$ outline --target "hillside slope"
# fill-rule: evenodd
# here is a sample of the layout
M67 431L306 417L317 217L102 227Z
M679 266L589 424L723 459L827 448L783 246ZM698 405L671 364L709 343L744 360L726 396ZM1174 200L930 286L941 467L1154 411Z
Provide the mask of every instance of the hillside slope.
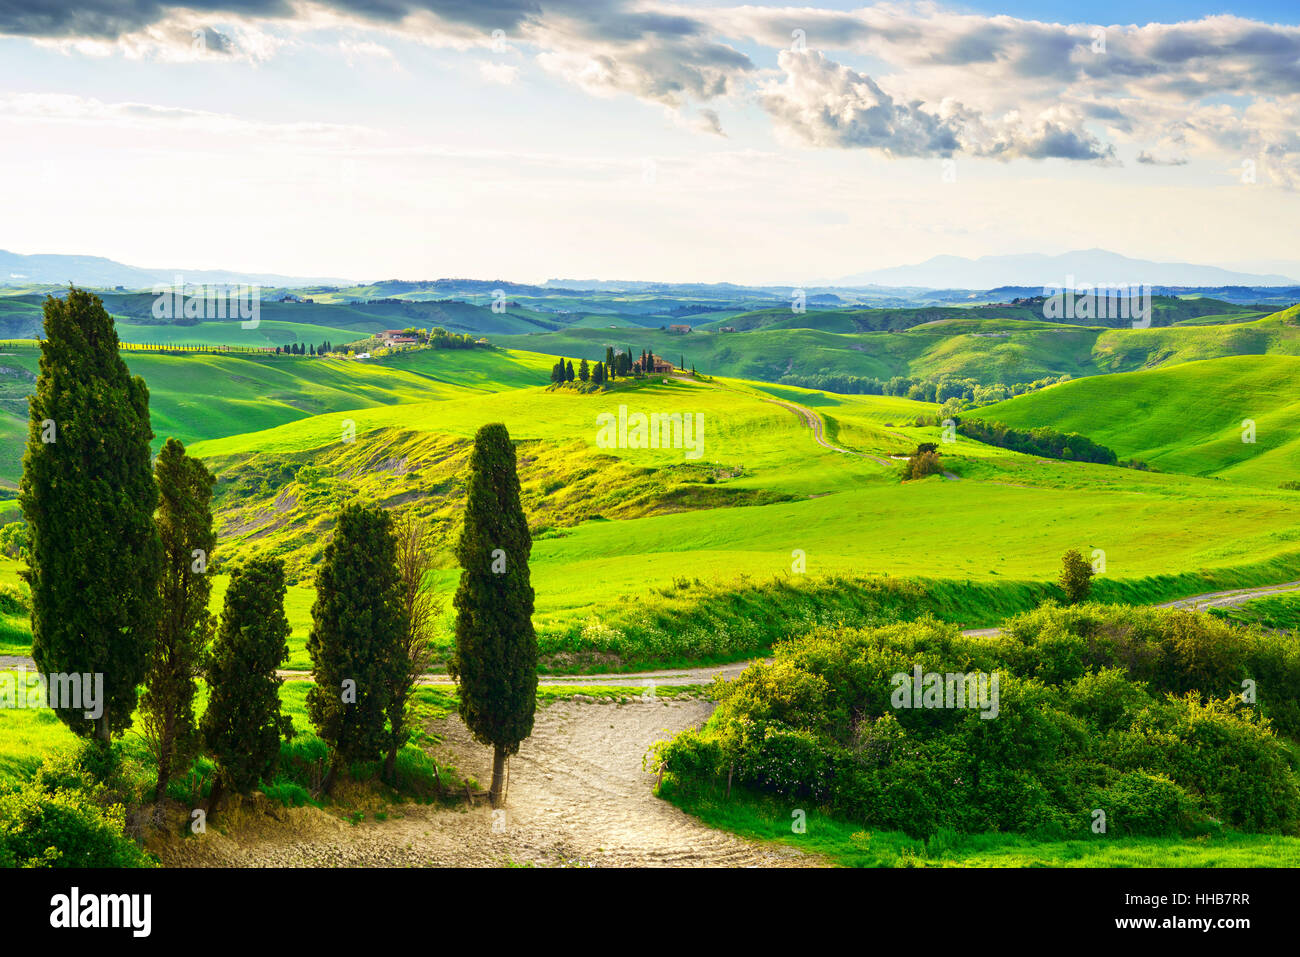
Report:
M1300 358L1289 356L1235 356L1166 366L1150 370L1076 380L980 409L970 415L1023 429L1044 426L1067 432L1078 432L1115 450L1121 458L1136 457L1163 471L1215 477L1271 487L1300 477ZM1243 441L1245 419L1254 421L1254 442Z

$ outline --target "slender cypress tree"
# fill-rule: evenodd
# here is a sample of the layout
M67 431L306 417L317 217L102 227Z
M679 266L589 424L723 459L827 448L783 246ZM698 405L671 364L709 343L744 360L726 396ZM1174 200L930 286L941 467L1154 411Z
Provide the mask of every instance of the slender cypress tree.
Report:
M29 569L24 573L31 588L32 654L40 673L102 676L103 692L99 717L86 718L86 707L57 707L58 716L75 733L104 742L130 726L140 681L144 678L157 608L161 545L152 517L158 496L151 467L148 390L142 378L131 376L120 356L114 323L98 298L72 287L65 300L50 298L45 301L39 377L29 402L30 424L19 498L28 526Z
M282 561L262 556L232 571L220 626L207 667L207 680L212 692L200 726L205 746L216 761L218 774L209 800L209 813L215 812L224 789L246 794L272 773L279 759L281 737L293 737L292 721L280 711L279 689L283 680L275 673L288 656L287 639L291 630L283 607L286 588Z
M587 382L590 377L590 368L586 359L582 358L578 371L578 378L583 382Z
M331 787L339 770L353 763L377 761L388 749L389 739L385 726L392 698L392 689L403 673L403 607L391 518L382 508L351 504L339 512L334 535L326 548L316 580L317 598L312 610L313 624L306 647L313 661L315 685L307 694L308 713L320 737L332 747L334 757L324 788Z
M566 382L572 382L575 378L575 373L573 365L571 361L570 361L565 365L564 376Z
M197 751L197 726L193 707L203 656L214 629L209 609L210 581L206 568L216 542L210 505L214 477L200 460L186 455L183 443L169 437L154 466L161 500L156 518L163 549L163 559L158 620L141 707L144 725L157 759L156 801L162 804L173 767L185 765Z
M471 456L464 527L455 553L463 570L453 604L456 610L455 650L448 668L460 687L460 715L479 742L494 747L491 795L494 807L502 804L504 768L507 755L514 754L533 729L537 682L537 641L531 618L534 604L528 564L532 543L521 501L515 450L505 426L496 422L479 428Z

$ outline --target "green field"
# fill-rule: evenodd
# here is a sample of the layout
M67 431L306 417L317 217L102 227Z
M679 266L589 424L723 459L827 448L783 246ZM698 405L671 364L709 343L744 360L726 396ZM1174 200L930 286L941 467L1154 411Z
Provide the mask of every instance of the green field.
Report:
M1044 426L1066 432L1079 432L1113 449L1122 458L1137 458L1160 470L1276 488L1280 483L1300 478L1300 433L1295 424L1300 413L1300 358L1285 356L1234 356L1131 373L1075 380L978 410L971 415L1023 429ZM1254 423L1253 443L1245 428L1247 420Z
M1108 569L1097 587L1117 600L1156 601L1223 587L1265 584L1300 575L1300 494L1273 489L1300 446L1286 439L1287 386L1300 358L1240 357L1071 382L976 412L1020 424L1076 430L1167 471L1159 473L1040 459L962 439L942 447L944 467L955 479L898 483L896 457L941 434L911 422L937 407L891 396L851 396L727 379L645 380L593 395L543 388L550 361L541 354L494 350L416 350L369 362L283 357L128 354L128 363L150 383L155 433L186 439L218 474L219 566L268 549L286 559L293 579L294 666L303 667L312 572L340 504L358 496L433 517L441 546L439 586L450 590L457 574L451 556L469 440L482 423L504 421L520 445L521 481L535 536L532 563L539 629L559 647L632 646L668 606L688 615L726 589L767 588L759 606L780 607L779 590L800 581L793 556L803 553L804 574L850 580L887 576L933 579L951 619L976 627L1032 602L1055 578L1059 557L1068 548L1104 551ZM699 413L703 422L698 458L678 449L599 448L597 415L630 412ZM1245 446L1213 431L1257 407L1258 443ZM857 455L819 447L799 415L769 399L798 404L821 417L828 440ZM702 656L750 654L770 643L765 631L751 641L709 643ZM17 350L6 362L33 373L36 353ZM661 649L664 659L690 658L689 645Z
M806 808L737 790L729 799L682 792L665 784L658 794L711 827L721 828L747 838L797 848L843 867L1044 867L1133 868L1300 867L1300 837L1229 832L1192 838L1130 836L1067 840L1042 840L1027 836L1003 833L959 834L949 832L923 840L895 831L870 830L812 807ZM791 829L793 811L803 810L805 831L798 834Z
M353 360L291 356L123 353L131 372L144 377L150 389L150 407L156 447L170 435L187 442L253 432L327 412L437 400L455 396L516 387L545 380L552 361L543 356L492 349L422 350L376 360ZM26 396L33 387L40 357L36 345L11 343L0 355L0 484L15 485L21 471L22 444L26 435Z

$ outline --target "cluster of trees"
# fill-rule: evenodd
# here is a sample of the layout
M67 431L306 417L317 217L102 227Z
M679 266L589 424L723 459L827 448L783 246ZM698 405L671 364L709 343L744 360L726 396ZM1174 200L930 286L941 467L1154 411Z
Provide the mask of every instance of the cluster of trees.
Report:
M630 377L637 374L635 368L637 360L633 355L631 348L616 352L612 346L607 346L604 362L597 361L594 366L589 366L586 359L582 359L576 373L571 360L559 359L551 371L550 382L559 384L576 381L591 382L599 386L621 377ZM652 352L643 349L640 355L640 368L643 370L649 367ZM685 370L684 356L681 355L679 368ZM696 374L693 364L690 373Z
M232 569L219 627L208 611L213 549L212 474L172 438L151 465L148 390L118 356L115 325L98 298L73 288L65 299L47 299L40 371L34 395L19 498L27 523L33 655L41 675L102 675L104 691L98 715L88 714L80 702L56 701L58 717L74 732L106 746L131 725L137 705L157 762L156 801L162 805L170 778L203 750L218 767L209 809L227 789L246 793L272 774L292 725L280 709L278 668L288 656L284 569L280 560L263 556ZM309 642L316 682L307 699L311 721L333 753L326 788L342 769L383 758L385 776L393 777L397 751L409 737L407 707L417 676L426 669L438 600L423 587L431 564L427 525L410 516L397 523L382 508L353 504L341 510L318 573ZM457 594L456 671L462 683L461 710L472 732L495 747L500 764L531 731L536 685L536 650L527 559L531 544L520 500L514 448L503 425L481 428L470 460L469 502L459 554L466 565ZM194 708L200 677L210 689L208 708L199 720Z
M294 343L276 347L276 354L299 355L324 355L331 350L330 343L324 342L318 346L310 344Z
M960 433L984 443L1028 454L1051 458L1111 465L1118 464L1118 457L1114 451L1078 433L1063 433L1047 427L1040 427L1029 430L1017 430L1002 423L970 418L960 420L956 426Z
M473 348L480 344L479 338L470 334L455 333L441 327L435 327L430 330L416 330L417 334L421 335L426 343L436 349L462 349Z
M550 381L554 383L561 384L568 382L580 381L584 383L590 382L597 386L603 385L612 378L606 370L606 365L602 362L596 362L594 366L590 365L586 359L581 359L576 371L571 361L560 358L552 369Z
M104 744L131 726L137 703L157 764L156 795L160 803L175 768L186 766L202 746L217 761L219 781L246 784L247 773L262 774L278 758L278 744L251 732L269 727L288 728L279 708L275 669L287 654L283 569L276 559L255 560L234 571L218 632L209 612L210 568L215 541L210 503L214 476L173 437L151 465L148 391L142 378L131 377L119 354L113 321L97 298L74 288L64 300L46 300L45 330L19 496L28 530L28 567L23 573L31 589L32 655L42 675L102 675L104 692L98 716L88 715L79 702L56 701L58 717L74 732ZM198 678L207 673L212 694L201 724L193 713Z
M896 376L887 380L823 371L812 374L790 374L780 377L779 383L845 394L863 394L896 396L922 401L941 403L956 399L964 407L987 405L1072 379L1070 374L1011 384L998 383L984 384L972 378L945 376L926 378Z
M1286 737L1300 732L1300 660L1291 637L1242 628L1196 612L1085 604L1066 606L1049 603L1008 620L997 637L971 637L929 618L877 628L822 628L776 645L773 662L754 664L736 680L719 687L719 705L705 730L688 730L657 749L666 787L719 796L728 786L814 803L870 829L900 830L920 839L945 829L968 833L999 831L1040 835L1040 839L1089 838L1104 810L1107 834L1193 835L1230 827L1252 832L1295 833L1300 827L1300 795ZM972 705L969 685L982 676L985 690ZM924 683L905 697L918 670Z

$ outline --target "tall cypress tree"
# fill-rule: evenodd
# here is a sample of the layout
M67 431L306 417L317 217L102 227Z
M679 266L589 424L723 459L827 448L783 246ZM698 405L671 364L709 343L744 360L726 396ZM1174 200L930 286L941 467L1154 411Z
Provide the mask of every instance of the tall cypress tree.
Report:
M208 664L207 679L212 693L200 727L205 745L216 761L218 774L209 801L209 812L215 811L225 788L246 794L272 773L278 763L281 737L293 737L292 721L280 711L279 689L283 680L275 673L288 656L287 639L291 630L284 611L285 581L282 561L261 556L232 571L225 599L221 623Z
M572 382L575 378L575 373L572 361L566 362L564 374L566 382Z
M584 357L580 363L578 371L578 378L583 382L587 382L590 376L590 368L587 361Z
M187 764L197 750L197 728L193 704L205 649L212 636L213 624L209 611L210 581L206 567L216 543L210 505L214 478L201 461L186 454L182 443L170 437L154 464L160 498L156 521L162 544L163 556L158 622L141 707L146 732L153 745L158 764L156 799L161 804L174 766Z
M477 740L494 748L491 796L494 807L501 804L505 761L532 732L536 699L538 646L531 618L534 604L528 564L532 543L521 501L515 450L505 426L496 422L479 428L471 456L464 527L455 553L463 570L453 604L456 610L455 650L448 668L460 686L460 715Z
M387 749L390 740L384 724L392 701L392 689L403 673L405 624L391 517L381 508L350 504L340 510L333 537L327 546L316 578L317 598L312 610L313 624L306 647L312 658L315 686L307 694L308 713L320 737L332 747L335 756L324 786L329 790L340 768L355 762L376 761Z
M65 300L50 298L45 301L40 367L34 395L29 399L30 421L19 500L27 522L33 658L41 674L103 675L103 700L99 718L86 718L84 707L57 708L60 719L78 735L93 735L103 742L130 726L153 635L162 547L152 518L158 496L151 467L148 390L142 378L131 376L120 356L114 323L98 298L72 287Z

